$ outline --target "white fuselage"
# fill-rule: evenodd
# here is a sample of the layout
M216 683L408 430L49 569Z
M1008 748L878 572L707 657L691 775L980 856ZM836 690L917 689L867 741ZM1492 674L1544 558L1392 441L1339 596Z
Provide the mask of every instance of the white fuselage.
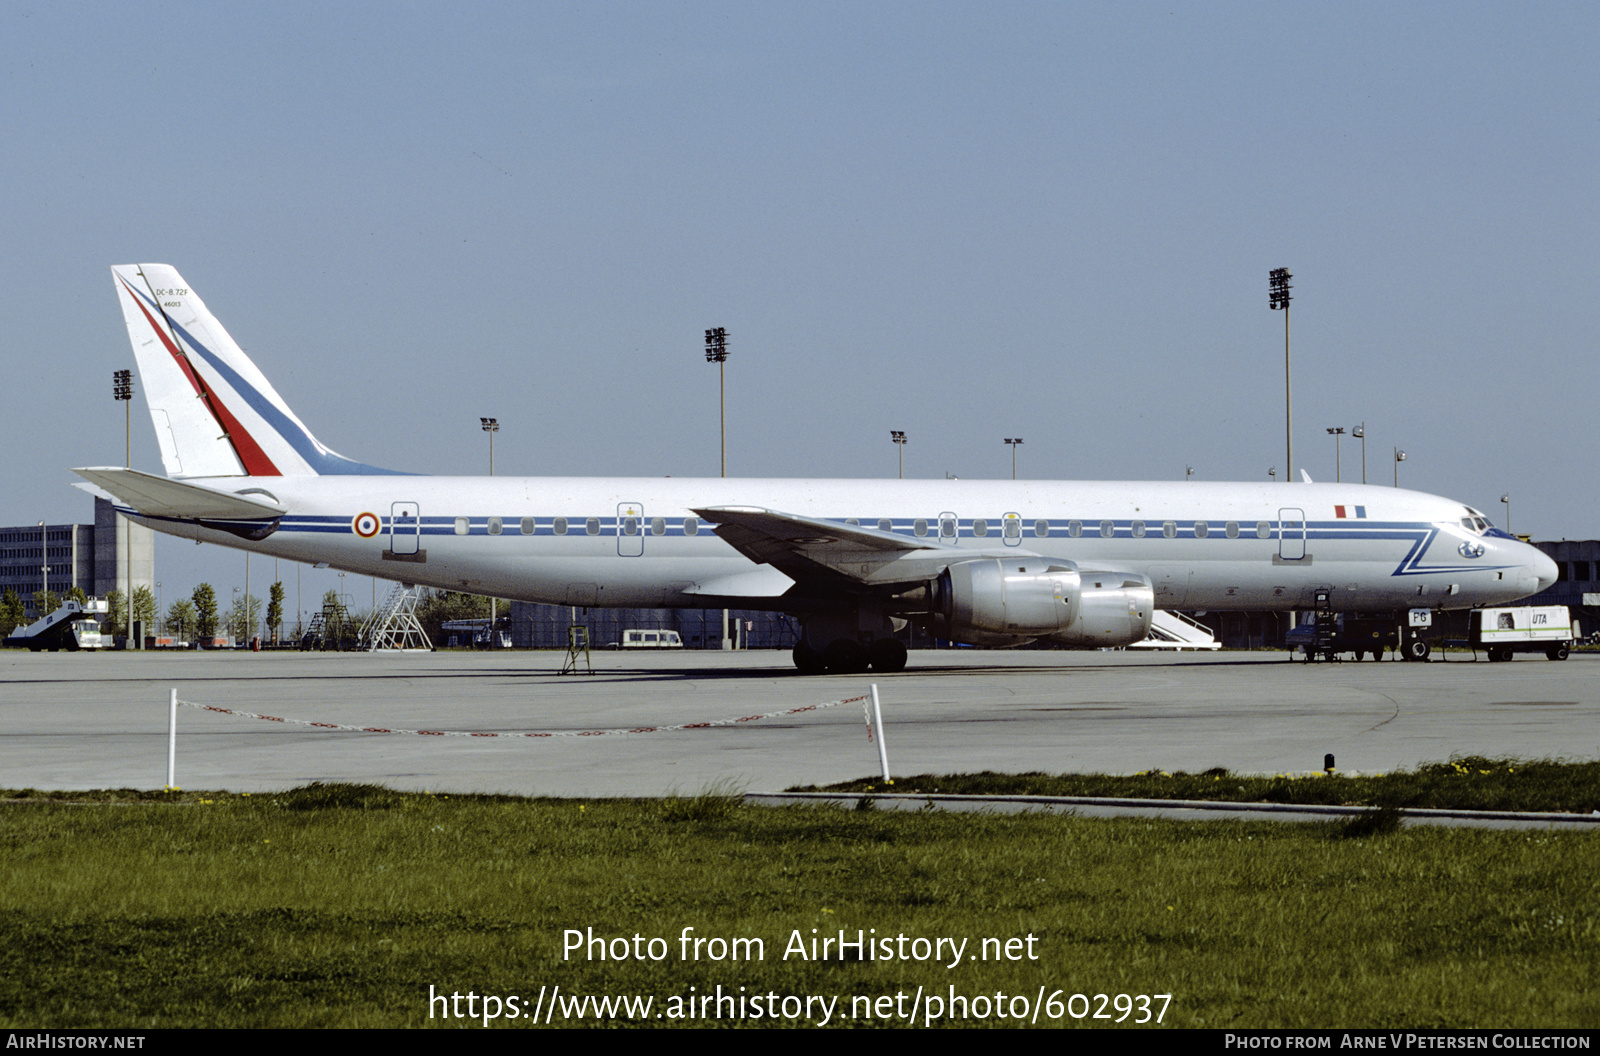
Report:
M1445 498L1386 487L1338 484L953 481L636 478L631 479L391 476L208 477L189 482L222 491L255 493L288 509L272 533L256 543L219 529L132 515L160 531L381 578L536 602L594 606L787 608L778 591L721 596L695 589L759 569L715 534L713 523L691 511L721 506L757 506L803 517L853 523L956 548L1004 548L1075 562L1078 567L1148 575L1158 608L1191 610L1307 608L1317 590L1329 590L1335 609L1461 608L1502 604L1534 593L1556 577L1553 563L1538 550L1503 533L1462 524L1474 511Z

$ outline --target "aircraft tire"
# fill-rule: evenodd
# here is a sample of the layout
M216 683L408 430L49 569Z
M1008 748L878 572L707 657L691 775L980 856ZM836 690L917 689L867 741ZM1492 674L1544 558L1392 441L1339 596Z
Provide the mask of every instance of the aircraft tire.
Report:
M805 675L820 674L825 673L827 669L826 661L822 655L802 640L795 645L792 652L793 662L800 673Z
M897 639L889 638L882 638L873 642L868 651L869 664L873 670L882 673L890 673L902 671L906 666L908 655L907 647Z
M1569 654L1569 646L1562 644L1549 648L1546 654L1548 659L1555 661L1559 661L1567 659Z
M1431 651L1429 644L1424 640L1416 639L1409 642L1404 646L1403 653L1405 659L1413 661L1423 661L1427 660Z
M867 651L859 642L848 638L838 638L829 643L824 652L828 672L834 674L859 674L868 670L869 662Z

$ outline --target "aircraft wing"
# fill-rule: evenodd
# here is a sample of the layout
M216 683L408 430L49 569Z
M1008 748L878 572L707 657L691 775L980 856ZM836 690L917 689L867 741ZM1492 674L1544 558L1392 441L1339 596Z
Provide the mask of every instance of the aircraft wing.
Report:
M232 493L120 467L90 467L73 470L80 476L115 499L139 512L150 516L187 519L258 520L280 517L287 511L281 505L258 496Z
M715 533L752 561L773 567L800 585L830 585L846 589L908 585L932 578L949 565L977 558L1011 558L1040 556L1015 546L959 546L933 537L915 538L876 529L805 517L757 507L709 507L692 511L716 525Z

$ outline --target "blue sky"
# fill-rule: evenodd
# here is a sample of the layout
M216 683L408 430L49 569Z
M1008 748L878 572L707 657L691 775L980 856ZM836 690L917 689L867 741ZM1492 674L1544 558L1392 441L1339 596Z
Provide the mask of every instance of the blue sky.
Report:
M428 473L477 473L488 467L479 416L499 417L498 473L711 476L717 472L717 371L702 358L704 328L727 327L730 476L893 476L892 428L908 432L907 476L1002 477L1011 471L1005 437L1022 436L1021 475L1039 478L1256 480L1284 470L1282 315L1267 309L1267 271L1291 269L1297 468L1334 479L1333 427L1367 423L1369 480L1392 481L1394 446L1407 451L1400 482L1475 505L1537 539L1600 535L1591 435L1600 173L1599 10L1592 4L536 4L9 4L0 9L0 97L8 408L0 524L88 520L68 467L121 462L124 430L110 372L132 364L108 266L158 260L178 268L323 442L360 460ZM227 587L243 573L235 552L162 541L158 579ZM134 402L133 465L160 469L143 401ZM1345 437L1344 478L1360 480L1359 445Z

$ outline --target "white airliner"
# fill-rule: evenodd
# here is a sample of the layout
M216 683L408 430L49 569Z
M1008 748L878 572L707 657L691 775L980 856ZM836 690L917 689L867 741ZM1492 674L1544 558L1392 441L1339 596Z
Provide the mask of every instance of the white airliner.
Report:
M910 619L955 642L1016 645L1037 639L1078 646L1123 646L1146 638L1154 610L1285 610L1310 608L1317 591L1329 591L1334 609L1372 611L1500 605L1543 589L1557 576L1553 562L1459 502L1400 489L1348 484L446 477L400 474L355 462L320 444L172 267L146 263L112 268L167 475L114 467L75 470L134 520L170 534L408 583L561 605L768 609L797 615L804 631L793 658L803 672L899 671L908 655L893 633Z

